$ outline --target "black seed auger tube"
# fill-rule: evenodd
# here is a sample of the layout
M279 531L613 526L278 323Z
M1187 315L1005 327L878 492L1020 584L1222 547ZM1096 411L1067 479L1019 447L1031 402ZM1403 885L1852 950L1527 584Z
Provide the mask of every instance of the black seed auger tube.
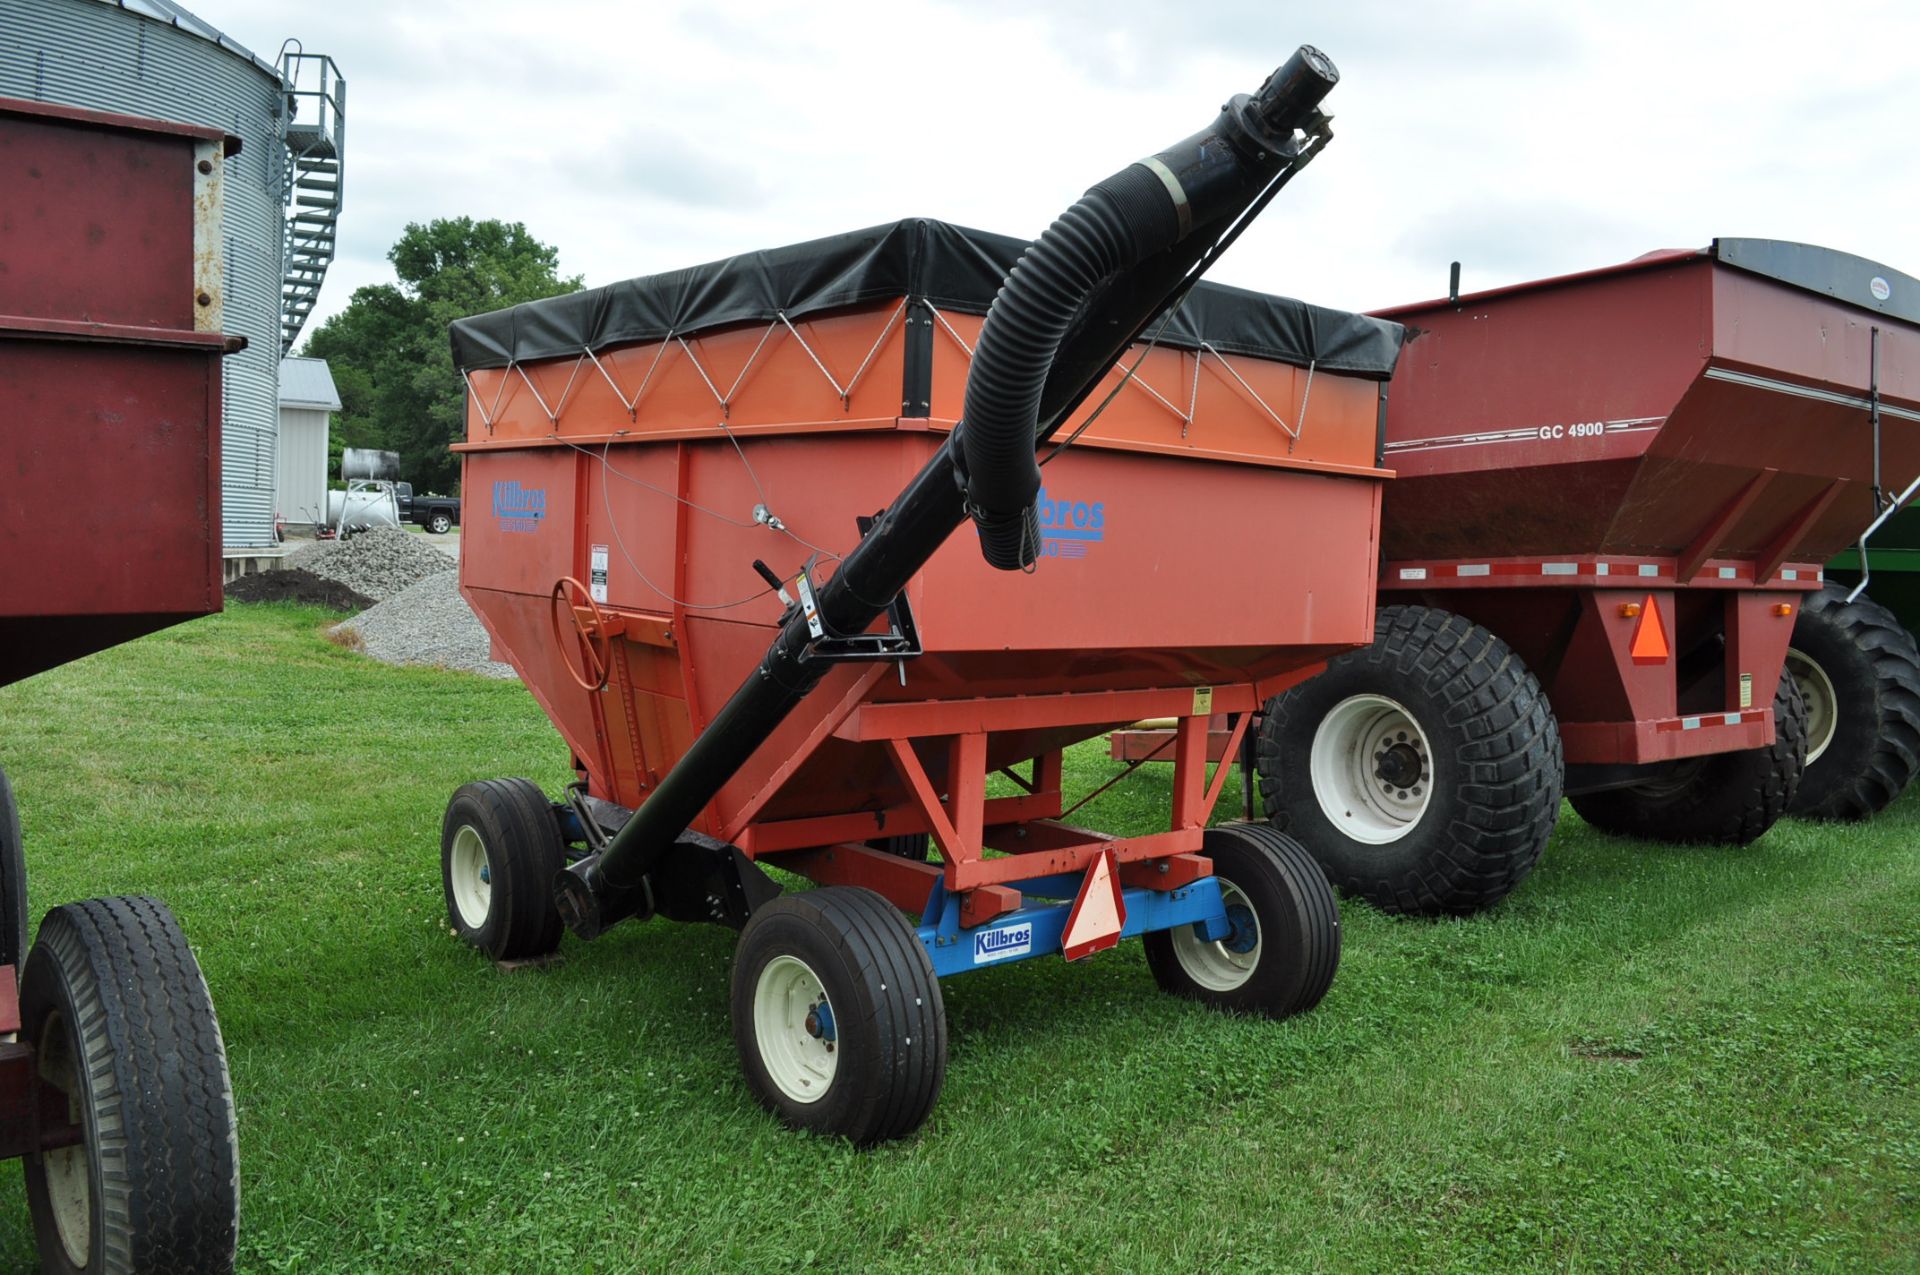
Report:
M978 524L983 554L995 568L1017 571L1033 564L1040 540L1034 505L1041 478L1035 453L1083 401L1121 355L1331 136L1318 105L1339 78L1329 58L1304 45L1252 95L1236 95L1206 129L1094 185L1021 256L987 314L972 362L960 425L817 592L818 617L829 637L864 633L940 546L969 516ZM804 615L791 613L763 660L605 849L569 866L556 881L557 906L571 929L588 939L646 907L646 877L726 782L830 670Z

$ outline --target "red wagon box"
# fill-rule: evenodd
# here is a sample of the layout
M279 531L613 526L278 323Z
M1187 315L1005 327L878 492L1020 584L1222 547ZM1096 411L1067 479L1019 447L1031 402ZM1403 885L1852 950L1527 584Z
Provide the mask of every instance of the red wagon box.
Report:
M965 535L945 544L906 590L924 651L909 663L850 665L832 675L723 788L697 827L752 854L937 831L888 744L913 738L921 770L947 776L961 738L979 737L985 753L952 777L959 804L979 804L986 773L1040 758L1047 776L1034 794L1003 810L1058 817L1058 750L1139 715L1192 716L1196 687L1237 713L1371 635L1378 500L1378 366L1351 367L1341 349L1260 347L1260 331L1306 336L1362 322L1281 299L1208 287L1187 302L1184 326L1164 336L1099 420L1045 468L1038 580L991 570ZM1020 244L935 223L905 222L711 269L776 274L791 261L827 260L821 273L844 279L843 255L874 274L917 264L900 293L831 309L787 297L780 318L712 332L698 311L667 322L672 337L610 344L592 331L567 334L573 353L473 371L465 488L492 510L466 528L461 580L467 596L581 760L592 796L634 808L763 653L785 607L752 564L771 558L788 580L811 557L825 570L860 537L854 513L880 510L953 429L980 316ZM583 580L607 674L587 690L565 667L581 655L552 640L555 584ZM1299 548L1251 591L1237 545L1250 518L1277 509L1298 532ZM1030 865L982 863L973 844L949 847L949 889L1008 879ZM546 305L548 324L595 316L609 301L594 295ZM1182 808L1174 831L1149 846L1198 850L1198 810ZM983 917L1018 903L1011 891L971 904ZM1084 868L1098 844L1058 857L1059 870Z
M221 606L219 433L222 359L230 341L221 330L221 158L239 143L214 130L14 100L0 100L0 380L6 417L0 424L0 469L7 483L0 518L0 685Z

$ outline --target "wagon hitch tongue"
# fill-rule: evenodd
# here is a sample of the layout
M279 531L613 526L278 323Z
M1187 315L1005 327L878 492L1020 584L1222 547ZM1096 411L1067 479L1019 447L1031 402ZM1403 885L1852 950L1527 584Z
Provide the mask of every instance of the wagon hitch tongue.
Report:
M1054 435L1125 352L1332 136L1319 105L1339 78L1331 60L1304 45L1251 95L1236 95L1206 128L1096 184L1024 252L986 315L969 373L963 420L816 593L814 609L789 615L762 660L604 849L564 868L555 886L556 904L572 930L586 938L645 908L647 880L719 791L834 666L809 619L829 634L864 635L938 549L970 517L979 526L982 551L993 566L1010 571L1031 566L1039 544L1034 508L1039 481L1035 449Z

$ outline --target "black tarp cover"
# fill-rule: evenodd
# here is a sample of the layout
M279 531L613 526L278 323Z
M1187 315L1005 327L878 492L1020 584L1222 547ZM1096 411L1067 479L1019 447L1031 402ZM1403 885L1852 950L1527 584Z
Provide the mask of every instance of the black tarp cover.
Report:
M923 298L938 309L984 315L1008 271L1027 244L1022 240L917 218L645 277L458 320L450 328L455 362L463 371L564 356L750 322L772 322L783 312L791 322L830 310L901 297ZM1218 350L1377 379L1390 378L1403 336L1397 323L1232 287L1203 283L1190 295L1159 341L1192 350L1204 341Z

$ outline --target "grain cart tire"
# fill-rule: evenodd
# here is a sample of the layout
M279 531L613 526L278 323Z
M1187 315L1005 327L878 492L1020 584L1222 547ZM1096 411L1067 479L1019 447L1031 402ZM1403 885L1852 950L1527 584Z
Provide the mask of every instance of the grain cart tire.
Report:
M1371 646L1335 657L1323 673L1268 701L1255 755L1269 821L1307 846L1335 886L1394 914L1472 914L1501 900L1532 870L1553 831L1564 781L1558 726L1536 677L1502 640L1462 617L1428 607L1399 605L1380 609Z
M146 897L117 897L64 905L47 913L29 958L21 990L23 1037L35 1046L39 1076L68 1095L70 1113L85 1135L75 1146L27 1155L24 1164L30 1212L44 1272L232 1272L239 1210L234 1110L221 1034L204 979L174 919L163 905Z
M1340 961L1341 935L1337 903L1323 871L1302 846L1287 835L1263 824L1234 824L1206 830L1202 853L1212 860L1233 930L1223 941L1209 941L1197 924L1149 933L1143 939L1148 965L1161 989L1226 1011L1284 1018L1313 1009L1329 989Z
M1787 666L1808 706L1807 763L1789 811L1816 819L1858 820L1870 817L1896 799L1920 770L1920 654L1914 639L1885 608L1864 596L1849 604L1845 587L1830 583L1805 598L1797 618Z
M1576 812L1590 825L1609 833L1646 840L1673 843L1748 844L1759 838L1786 812L1797 788L1806 750L1807 709L1793 678L1782 676L1775 697L1776 742L1771 746L1688 759L1670 764L1658 778L1628 787L1580 794L1569 798Z
M564 927L554 902L553 881L565 865L565 846L551 806L538 786L529 780L517 778L468 783L454 793L443 820L443 885L450 923L459 936L497 961L525 960L547 956L558 950Z
M0 963L13 964L18 977L25 958L28 929L27 890L23 848L18 808L4 770L0 770Z
M946 1063L946 1023L940 985L914 929L881 895L858 887L827 887L784 896L755 911L739 939L731 980L731 1021L746 1080L759 1101L792 1128L839 1136L861 1147L905 1137L925 1121L942 1087Z
M869 847L902 858L917 862L927 862L931 859L932 844L930 835L923 833L888 836L870 839L865 844Z

